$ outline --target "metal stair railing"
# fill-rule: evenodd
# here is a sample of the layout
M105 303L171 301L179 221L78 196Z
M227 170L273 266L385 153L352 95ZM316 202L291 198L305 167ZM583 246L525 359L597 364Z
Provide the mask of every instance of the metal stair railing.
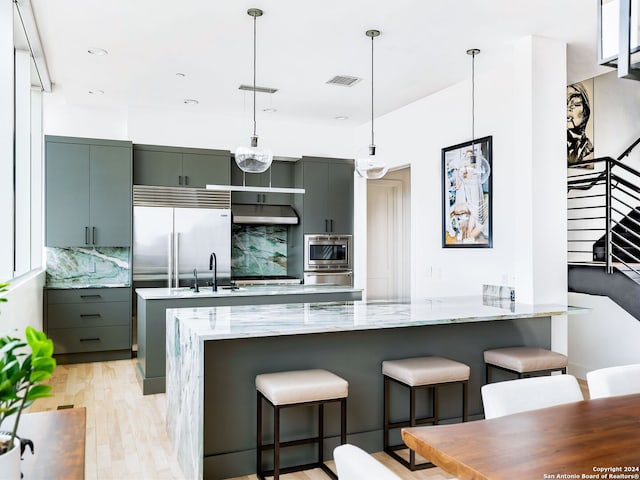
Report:
M640 172L621 162L640 142L640 137L616 159L605 157L572 164L571 167L592 166L595 171L568 176L568 251L571 263L587 263L592 264L600 260L608 273L613 273L614 262L619 270L626 270L640 277L640 202ZM589 254L590 260L585 260L585 254Z

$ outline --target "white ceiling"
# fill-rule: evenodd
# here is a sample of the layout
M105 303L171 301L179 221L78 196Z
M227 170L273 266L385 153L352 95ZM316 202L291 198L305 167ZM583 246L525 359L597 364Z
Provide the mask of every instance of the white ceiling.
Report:
M116 107L141 106L197 110L201 112L235 113L251 110L252 93L237 90L240 84L252 85L252 54L253 20L246 12L251 6L263 9L265 15L257 19L257 85L279 88L274 95L257 93L258 114L267 106L278 111L269 115L304 117L333 122L336 116L348 116L347 124L362 124L370 118L371 40L363 33L368 29L379 29L383 34L374 40L376 117L470 77L471 59L464 51L475 46L483 51L476 59L477 75L501 62L515 40L531 34L561 40L568 44L568 82L582 80L608 70L596 65L597 0L146 0L31 0L54 89L72 104ZM350 89L324 83L337 74L364 78ZM86 51L95 46L109 51L107 56L91 56ZM198 99L199 105L183 105L184 98ZM99 89L106 92L98 97L87 92Z

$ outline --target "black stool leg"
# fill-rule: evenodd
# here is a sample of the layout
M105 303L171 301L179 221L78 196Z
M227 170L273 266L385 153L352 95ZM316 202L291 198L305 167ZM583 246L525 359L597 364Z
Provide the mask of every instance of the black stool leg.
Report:
M347 444L347 398L343 398L341 401L341 444Z
M318 407L318 435L319 439L318 444L318 462L323 465L324 459L323 453L324 448L324 404L321 403Z
M438 391L438 387L439 386L435 385L432 388L432 394L433 416L433 420L434 418L433 424L436 425L439 423L439 410Z
M279 480L280 466L280 407L276 405L274 408L274 480Z
M384 404L383 407L384 411L383 430L383 450L386 451L389 446L389 395L389 381L388 377L384 376L384 387L383 400Z
M262 475L262 400L261 395L258 391L257 396L257 416L256 414L257 422L257 452L256 471L260 479Z
M463 407L463 412L462 421L467 423L468 419L468 381L462 383Z
M416 390L414 387L410 387L410 427L416 427L415 399ZM416 465L415 462L415 452L413 449L409 449L410 463L410 468L412 471L415 470Z

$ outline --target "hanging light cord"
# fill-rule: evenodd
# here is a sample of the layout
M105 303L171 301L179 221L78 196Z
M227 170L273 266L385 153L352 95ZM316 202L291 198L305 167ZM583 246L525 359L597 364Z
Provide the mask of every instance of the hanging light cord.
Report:
M253 132L253 136L256 137L256 76L256 28L257 16L253 16L254 23L253 42L253 127L254 125Z
M472 110L472 145L471 143L472 151L472 155L474 152L475 128L475 57L476 53L472 51Z
M371 36L371 145L373 146L375 145L374 140L374 48L373 44L375 36Z

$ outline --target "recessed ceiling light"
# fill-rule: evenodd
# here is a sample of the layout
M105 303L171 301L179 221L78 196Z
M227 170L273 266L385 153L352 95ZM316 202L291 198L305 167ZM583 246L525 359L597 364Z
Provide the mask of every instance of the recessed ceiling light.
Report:
M195 105L199 104L199 101L195 99L184 99L183 102L184 104L189 105Z
M94 90L89 90L89 94L94 95L100 95L104 94L104 91L99 89L92 89Z
M186 77L186 74L185 73L177 72L175 75L179 77Z
M273 108L264 108L262 111L266 113L273 113L277 112L277 109Z
M88 51L89 54L101 56L107 55L108 53L107 51L101 48L89 48Z
M349 117L346 115L339 115L334 117L335 120L347 120Z

